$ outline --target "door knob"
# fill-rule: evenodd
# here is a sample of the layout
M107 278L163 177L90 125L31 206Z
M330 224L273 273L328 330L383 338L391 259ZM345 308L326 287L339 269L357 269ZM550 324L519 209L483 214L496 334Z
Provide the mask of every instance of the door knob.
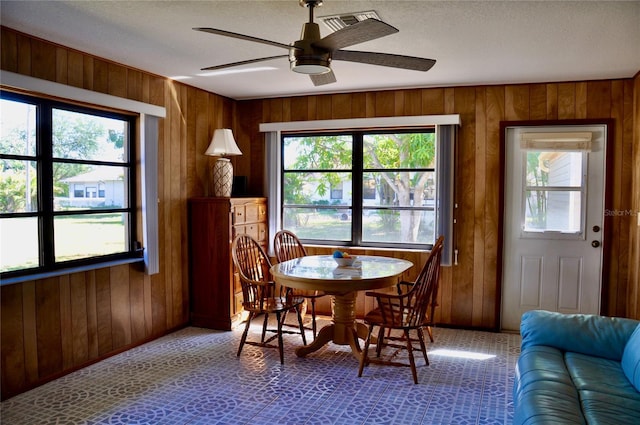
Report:
M595 240L591 242L592 247L597 248L600 246L600 242L596 240Z

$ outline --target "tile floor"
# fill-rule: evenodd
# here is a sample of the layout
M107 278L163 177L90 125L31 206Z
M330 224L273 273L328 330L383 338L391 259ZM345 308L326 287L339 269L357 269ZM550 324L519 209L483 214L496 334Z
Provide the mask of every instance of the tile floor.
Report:
M519 353L520 335L435 328L435 343L428 345L430 366L419 363L419 384L414 386L409 368L372 365L366 367L362 378L357 377L357 362L346 347L331 344L305 358L297 358L293 351L301 342L299 335L285 335L285 366L280 366L277 350L246 346L239 359L236 354L241 331L220 332L190 327L115 356L5 401L1 403L0 422L5 425L66 424L319 424L511 424L513 415L512 394L514 366ZM257 320L250 330L256 336L260 328ZM471 358L469 353L487 354L483 359Z

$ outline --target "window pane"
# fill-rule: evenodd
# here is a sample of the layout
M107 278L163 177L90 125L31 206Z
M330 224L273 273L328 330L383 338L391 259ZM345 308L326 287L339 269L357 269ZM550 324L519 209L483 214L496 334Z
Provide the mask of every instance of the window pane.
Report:
M413 243L420 244L433 243L435 240L435 211L431 210L404 210L382 209L365 209L363 216L363 241L367 242L392 243Z
M128 204L127 190L128 185L126 175L127 171L125 167L105 166L94 166L71 163L54 163L55 211L75 209L127 208Z
M582 184L583 156L583 152L570 152L548 151L542 152L530 151L526 153L526 185L530 187L542 187L557 186L566 187L580 187Z
M53 154L54 158L93 160L120 162L126 161L128 125L125 121L59 109L53 109L53 136Z
M352 190L351 173L329 173L285 172L283 181L284 191L283 201L284 205L346 205L350 206L352 202Z
M581 231L582 203L580 191L558 191L536 190L527 190L525 202L525 218L524 231L554 231L566 233L576 233Z
M0 232L2 236L0 239L0 272L39 267L38 224L37 217L20 217L18 218L10 218L0 219ZM17 249L16 241L20 241L19 249Z
M352 162L352 137L348 135L327 135L323 136L301 137L284 137L284 156L283 161L285 170L323 170L350 169Z
M36 106L21 102L3 99L0 102L0 152L9 155L22 155L35 156L36 150L36 141L35 137L36 131Z
M55 261L66 261L128 251L126 224L129 219L128 214L112 213L110 214L93 214L66 216L59 216L54 218L55 248Z
M400 172L373 172L365 174L363 182L363 206L387 206L391 205L404 207L413 206L417 207L424 206L433 206L435 197L435 172L431 171L419 172L413 172L404 171Z
M37 173L36 162L32 161L8 160L4 159L0 161L0 213L34 212L38 210L37 197Z
M307 239L347 241L351 240L351 231L352 217L350 208L324 208L320 209L300 208L295 208L283 207L283 223L285 228L294 232L300 239Z
M426 168L432 166L435 158L435 133L399 133L397 134L374 134L364 135L363 142L363 157L365 169L398 168Z

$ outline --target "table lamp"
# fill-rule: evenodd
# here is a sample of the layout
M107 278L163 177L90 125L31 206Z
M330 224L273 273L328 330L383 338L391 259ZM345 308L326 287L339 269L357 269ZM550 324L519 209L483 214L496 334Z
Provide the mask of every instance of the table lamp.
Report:
M223 156L242 155L242 154L235 141L231 129L216 129L210 144L205 152L205 155L214 156L218 157L211 170L211 182L213 189L214 197L230 197L231 195L233 180L233 167L229 159Z

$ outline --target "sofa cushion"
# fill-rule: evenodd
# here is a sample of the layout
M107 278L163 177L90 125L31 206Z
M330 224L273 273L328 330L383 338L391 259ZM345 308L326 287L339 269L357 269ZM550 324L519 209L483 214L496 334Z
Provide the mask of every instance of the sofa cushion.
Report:
M566 352L565 357L566 366L576 387L580 394L582 390L599 392L605 395L613 395L617 397L623 397L635 400L640 406L640 393L637 392L626 377L619 362L612 360L576 353Z
M565 314L539 310L532 310L523 314L521 324L522 350L533 345L543 345L555 347L564 351L571 351L620 361L627 341L638 325L638 320L581 314Z
M626 345L623 353L621 365L624 373L627 378L632 384L637 391L640 391L640 325L638 325Z
M514 399L517 399L517 394L530 384L538 381L543 382L554 382L565 385L573 389L574 386L570 375L565 365L563 354L560 350L552 347L542 346L535 346L528 348L521 352L516 365L516 385L514 388ZM573 390L572 392L577 398L577 393Z
M515 409L514 424L525 424L529 425L557 423L568 424L581 424L585 423L580 407L579 397L565 364L563 353L556 348L544 346L532 346L521 352L517 362L514 390L514 403L517 408Z
M554 389L554 383L544 383L540 382L539 388L532 388L532 386L522 394L517 409L515 409L513 423L515 425L533 425L537 424L544 425L554 424L573 425L582 425L586 424L578 398L574 398L563 392L559 392Z
M596 391L585 391L579 391L584 416L589 425L637 425L640 421L640 403L636 400L610 394L606 394Z

